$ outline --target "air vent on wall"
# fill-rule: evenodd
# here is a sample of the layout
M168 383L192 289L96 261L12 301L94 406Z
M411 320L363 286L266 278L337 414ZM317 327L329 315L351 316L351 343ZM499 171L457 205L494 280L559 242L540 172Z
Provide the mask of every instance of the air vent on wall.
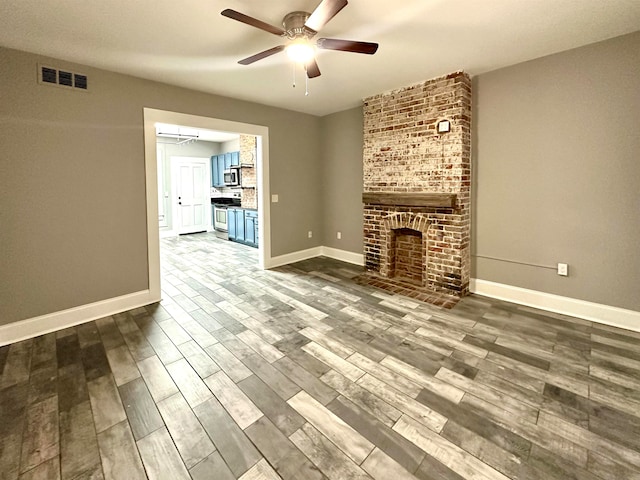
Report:
M41 76L42 82L49 83L57 84L57 70L46 67L42 67L41 70Z
M59 70L49 66L38 65L38 79L39 83L60 86L66 88L78 89L88 91L88 81L87 76L83 74L75 73L64 70Z
M78 88L86 90L88 86L87 81L87 76L85 75L78 74L74 74L74 84L75 88Z
M72 74L73 73L60 70L58 73L58 83L61 85L67 86L71 87L72 85Z

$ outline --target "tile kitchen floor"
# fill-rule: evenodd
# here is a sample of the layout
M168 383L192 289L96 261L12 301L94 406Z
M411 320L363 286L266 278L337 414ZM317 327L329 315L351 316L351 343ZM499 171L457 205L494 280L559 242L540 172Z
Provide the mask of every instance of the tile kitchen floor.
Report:
M257 268L257 250L217 239L211 233L162 240L163 302L0 348L0 474L2 479L147 479L380 479L640 479L640 334L477 296L466 297L449 311L354 283L362 269L322 257L264 272Z

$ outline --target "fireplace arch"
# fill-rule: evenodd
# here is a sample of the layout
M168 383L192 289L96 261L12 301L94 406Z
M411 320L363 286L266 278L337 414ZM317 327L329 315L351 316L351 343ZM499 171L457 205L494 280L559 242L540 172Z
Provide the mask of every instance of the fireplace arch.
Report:
M389 214L383 221L380 274L388 278L397 278L423 287L427 286L428 248L430 222L426 216L407 212Z

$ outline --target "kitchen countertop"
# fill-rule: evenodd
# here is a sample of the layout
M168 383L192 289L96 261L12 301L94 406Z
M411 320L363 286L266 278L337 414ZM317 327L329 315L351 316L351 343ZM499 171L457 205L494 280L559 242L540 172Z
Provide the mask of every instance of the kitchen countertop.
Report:
M234 208L243 209L241 210L250 211L256 211L257 213L257 208L251 208L243 207L240 205L229 205L229 207Z
M215 205L238 206L238 208L241 204L241 199L236 197L211 197L211 205Z

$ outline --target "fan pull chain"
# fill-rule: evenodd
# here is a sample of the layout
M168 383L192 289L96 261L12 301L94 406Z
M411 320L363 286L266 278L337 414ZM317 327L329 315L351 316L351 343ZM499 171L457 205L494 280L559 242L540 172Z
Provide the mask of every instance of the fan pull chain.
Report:
M305 96L309 96L309 78L307 74L307 69L305 65L304 69L305 75ZM295 88L296 86L296 63L293 63L293 82L292 87Z
M294 89L296 86L296 65L297 64L293 63L293 71L292 69L293 77L293 83L292 85Z

